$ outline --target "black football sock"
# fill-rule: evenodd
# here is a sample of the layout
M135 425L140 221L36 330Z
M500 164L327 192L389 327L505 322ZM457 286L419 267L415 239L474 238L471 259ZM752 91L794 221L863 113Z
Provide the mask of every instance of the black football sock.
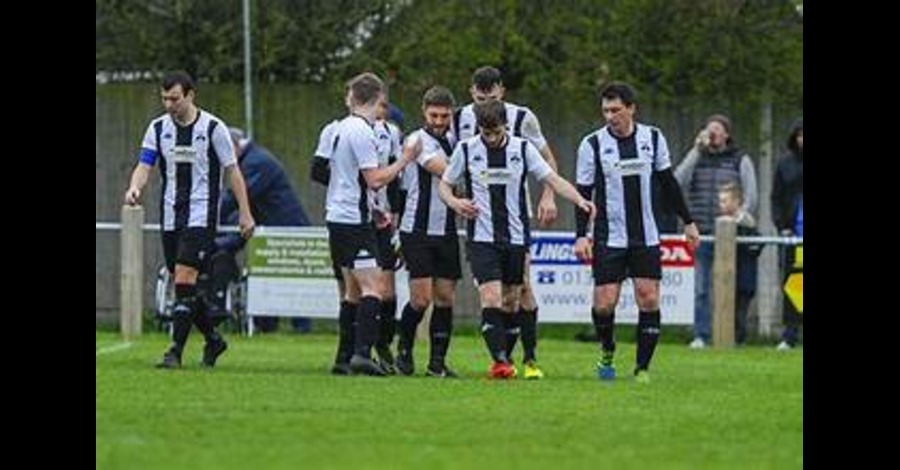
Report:
M396 298L382 300L379 322L379 331L378 346L389 348L393 342L396 329L396 316L397 302Z
M482 335L493 360L496 362L508 362L508 356L506 355L504 321L504 317L508 314L499 308L482 308Z
M361 298L356 317L356 324L354 353L367 358L371 358L371 348L378 339L379 331L379 316L381 300L376 297L372 296L365 296Z
M340 305L339 315L338 319L339 323L339 338L338 349L335 360L336 363L347 364L352 356L355 339L355 319L358 308L358 304L343 300Z
M173 351L180 356L183 350L190 332L192 324L192 317L196 300L196 285L192 284L175 284L175 294L176 300L173 309Z
M452 307L434 307L430 323L429 329L431 345L430 356L430 363L436 365L443 364L449 347L452 330Z
M638 342L636 360L636 370L646 370L648 369L660 335L660 310L653 311L640 311L637 329Z
M411 304L407 302L402 312L398 327L399 331L398 352L405 354L411 354L414 346L416 330L420 321L423 317L425 311L419 311L413 308Z
M602 348L606 352L612 353L615 351L614 328L615 312L612 310L604 310L592 309L592 318L597 336Z
M521 339L524 352L523 360L525 363L536 361L537 329L537 315L538 309L532 310L521 309L519 313L519 324L521 332Z
M520 335L519 318L518 312L504 312L504 316L503 320L505 341L505 350L507 358L512 360L513 356L513 351Z

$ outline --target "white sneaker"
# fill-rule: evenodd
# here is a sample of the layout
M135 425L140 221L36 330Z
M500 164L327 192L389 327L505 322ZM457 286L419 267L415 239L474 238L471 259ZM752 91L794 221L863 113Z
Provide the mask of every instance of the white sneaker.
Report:
M785 351L793 349L793 348L790 344L785 341L781 341L776 347L776 350L781 351Z
M705 342L702 338L696 338L690 343L689 344L689 348L694 349L701 349L706 348L707 344Z

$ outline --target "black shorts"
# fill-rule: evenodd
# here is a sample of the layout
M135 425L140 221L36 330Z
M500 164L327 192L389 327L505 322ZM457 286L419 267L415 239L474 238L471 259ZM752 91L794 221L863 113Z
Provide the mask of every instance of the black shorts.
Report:
M521 285L524 281L524 266L527 247L519 245L502 245L480 242L468 242L468 254L473 276L479 285L487 282L499 280L506 285Z
M626 277L639 278L661 279L662 275L660 247L656 245L647 247L611 248L604 246L594 248L593 273L595 286L611 283L621 283Z
M343 277L342 270L340 266L336 261L332 261L333 277L334 275L335 280L342 282L343 282Z
M174 273L175 265L179 264L189 266L198 270L203 270L206 262L215 250L215 231L204 227L189 227L184 229L163 232L162 239L165 262L169 272Z
M409 274L410 279L429 277L453 280L461 279L461 269L458 238L455 234L444 237L413 235L400 232L402 251Z
M343 224L328 222L327 226L329 233L329 247L333 263L342 268L354 269L377 268L377 244L374 228L369 224L356 225L350 224Z
M390 227L382 229L376 229L377 253L377 264L384 270L394 271L397 265L398 257L397 253L392 243L393 231Z

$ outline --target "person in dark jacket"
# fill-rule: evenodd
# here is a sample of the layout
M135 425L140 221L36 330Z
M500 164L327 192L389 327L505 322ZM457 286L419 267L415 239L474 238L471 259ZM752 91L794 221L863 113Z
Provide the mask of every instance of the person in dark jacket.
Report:
M758 243L739 243L737 247L736 260L735 333L735 340L738 345L743 345L747 337L747 319L750 303L756 292L758 269L757 259L762 251L762 245ZM721 215L733 217L737 224L737 236L756 236L761 235L756 227L756 221L752 215L742 209L743 195L739 185L734 182L729 182L719 188L719 206Z
M252 215L260 226L290 227L310 225L310 221L291 184L288 176L281 162L267 149L246 137L242 129L231 127L229 129L238 157L238 164L245 177ZM233 193L229 191L223 196L220 211L223 225L234 224L237 219L237 208ZM234 234L227 234L216 238L217 246L233 255L242 249L247 242ZM270 332L277 329L278 317L258 316L253 318L255 328L263 332ZM296 331L305 332L310 331L310 318L296 317L291 320Z
M803 122L801 117L793 123L787 142L787 152L779 159L774 176L771 199L773 222L781 236L802 236L803 174ZM782 350L791 349L796 345L799 335L799 327L802 322L802 316L785 295L783 302L783 314L784 328L781 342L777 347ZM782 246L781 253L782 271L786 277L790 272L790 268L794 265L796 246Z

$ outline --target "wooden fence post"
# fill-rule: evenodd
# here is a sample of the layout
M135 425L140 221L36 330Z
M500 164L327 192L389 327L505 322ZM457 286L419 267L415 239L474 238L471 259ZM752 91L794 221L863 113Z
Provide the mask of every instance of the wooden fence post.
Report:
M736 284L736 242L737 224L733 217L721 216L716 219L714 257L712 282L713 302L713 347L733 347L735 343L735 306Z
M128 340L141 336L143 271L143 233L144 211L143 207L124 205L121 211L121 220L122 224L120 244L121 256L120 287L120 331L124 339Z

